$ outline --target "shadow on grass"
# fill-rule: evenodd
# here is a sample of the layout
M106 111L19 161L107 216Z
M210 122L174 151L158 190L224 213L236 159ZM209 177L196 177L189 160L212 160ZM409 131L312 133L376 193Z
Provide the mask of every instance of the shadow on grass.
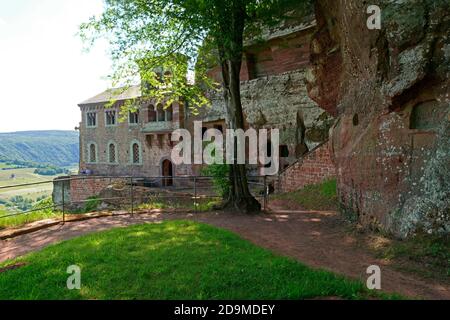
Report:
M348 299L364 298L369 296L362 283L346 279L329 272L309 268L292 259L275 255L269 251L258 247L230 232L203 224L185 221L172 221L159 224L147 224L117 229L85 236L54 245L36 253L0 265L5 266L17 263L27 263L23 267L0 274L0 299L301 299L333 296ZM78 265L81 269L82 290L71 290L66 289L66 282L69 275L66 271L70 265Z

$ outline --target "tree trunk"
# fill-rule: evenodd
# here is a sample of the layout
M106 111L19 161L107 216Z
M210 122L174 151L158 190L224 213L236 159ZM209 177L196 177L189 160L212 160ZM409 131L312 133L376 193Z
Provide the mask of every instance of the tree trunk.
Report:
M244 129L244 119L241 100L240 89L240 74L242 62L243 48L243 38L245 25L247 16L246 9L246 2L242 0L215 0L215 6L220 27L220 31L216 36L218 48L222 69L224 98L226 105L229 118L228 128L233 129ZM229 196L225 204L225 208L235 209L247 213L259 212L261 209L261 205L251 194L248 185L246 164L237 164L235 151L235 157L233 162L230 166L230 189Z
M224 82L224 97L229 117L229 127L232 129L244 129L244 119L240 91L240 73L242 61L241 58L237 59L226 59L222 64L222 70ZM252 213L261 211L261 204L254 198L249 189L248 185L246 164L237 164L236 158L237 154L235 151L234 163L230 165L229 175L231 184L229 196L225 205L226 208L233 208L246 213Z

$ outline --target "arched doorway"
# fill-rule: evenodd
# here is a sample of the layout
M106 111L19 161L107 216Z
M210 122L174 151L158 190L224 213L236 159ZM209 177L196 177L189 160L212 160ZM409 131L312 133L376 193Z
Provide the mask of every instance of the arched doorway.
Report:
M166 160L163 161L162 166L162 176L164 177L163 181L163 185L164 187L173 186L173 166L171 161L166 159Z

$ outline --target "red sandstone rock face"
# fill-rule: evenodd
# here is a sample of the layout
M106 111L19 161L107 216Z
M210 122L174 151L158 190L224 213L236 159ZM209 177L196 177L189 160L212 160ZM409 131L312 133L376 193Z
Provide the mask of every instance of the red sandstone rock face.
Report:
M339 116L331 134L333 155L337 167L338 185L341 205L344 212L365 224L380 227L402 237L421 231L429 233L448 233L450 229L450 105L449 101L450 49L450 17L448 1L438 0L407 1L375 0L371 2L382 9L382 30L369 30L366 25L368 16L363 0L318 0L316 8L318 30L311 43L313 67L308 77L310 96L329 112Z

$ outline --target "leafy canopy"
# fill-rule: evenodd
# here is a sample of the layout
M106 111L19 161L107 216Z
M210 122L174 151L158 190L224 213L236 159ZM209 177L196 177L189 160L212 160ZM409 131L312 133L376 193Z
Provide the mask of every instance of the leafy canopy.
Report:
M284 14L292 6L309 9L310 0L275 0L105 0L105 9L101 15L92 17L80 26L80 34L83 40L91 46L98 38L106 38L110 43L110 51L114 64L113 72L110 76L114 86L123 86L124 90L132 84L136 83L139 75L145 85L142 93L143 97L151 97L160 102L164 102L166 107L181 97L189 103L191 109L195 112L198 108L209 104L204 91L218 87L207 76L207 64L197 63L200 52L213 53L220 49L222 60L238 58L242 57L243 29L247 35L257 36L263 25L275 24L281 19L287 18ZM202 85L196 85L186 79L187 71L193 79L194 69L196 83ZM129 109L134 106L129 104Z

